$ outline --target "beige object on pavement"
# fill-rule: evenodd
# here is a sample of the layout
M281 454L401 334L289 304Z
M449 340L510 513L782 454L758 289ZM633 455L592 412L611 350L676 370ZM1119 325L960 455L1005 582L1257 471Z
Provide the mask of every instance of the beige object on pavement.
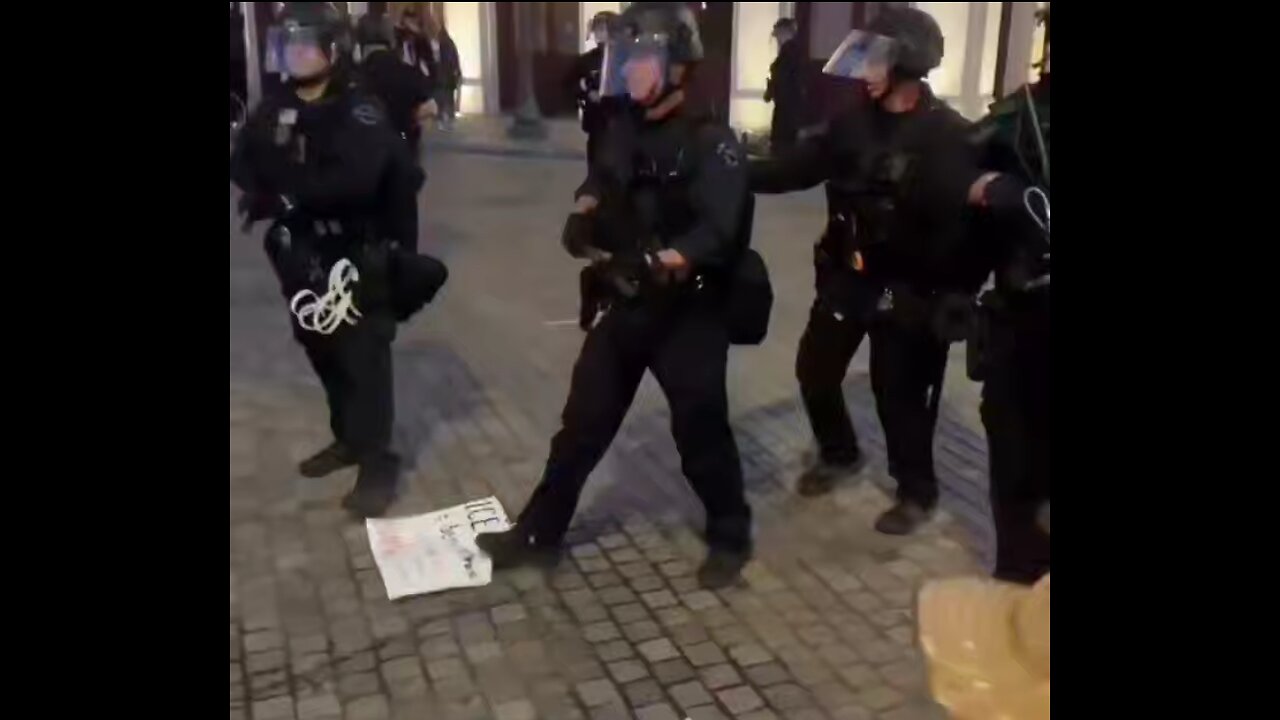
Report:
M922 588L918 603L921 642L929 668L931 690L936 700L958 720L1048 720L1050 716L1050 579L1048 574L1032 588L975 578L962 578L930 582Z

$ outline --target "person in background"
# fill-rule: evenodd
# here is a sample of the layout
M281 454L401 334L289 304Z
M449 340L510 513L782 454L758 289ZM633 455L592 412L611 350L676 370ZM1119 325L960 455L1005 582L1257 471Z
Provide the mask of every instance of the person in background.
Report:
M765 102L773 102L773 109L770 138L771 154L777 155L792 148L796 142L807 93L804 72L805 59L803 49L796 39L797 31L796 21L791 18L781 18L776 22L772 33L778 44L778 55L771 65L764 97Z
M416 68L424 75L430 78L434 85L439 75L437 56L425 35L420 17L415 6L411 6L401 15L397 25L396 36L397 49L401 60L407 64Z
M380 14L371 14L362 17L357 26L356 35L360 60L360 79L366 89L378 97L386 109L390 125L408 141L413 158L418 161L421 133L421 123L436 113L432 80L400 60L391 49L394 42L394 29L389 19Z
M441 129L448 130L452 129L457 110L457 95L461 86L462 74L457 47L445 28L434 17L427 15L425 24L428 42L439 72L435 77L436 101L439 108L438 124Z

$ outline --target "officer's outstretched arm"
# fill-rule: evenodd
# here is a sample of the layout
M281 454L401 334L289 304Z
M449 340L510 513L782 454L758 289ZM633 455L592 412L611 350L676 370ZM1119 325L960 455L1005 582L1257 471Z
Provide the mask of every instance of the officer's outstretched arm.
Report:
M699 134L699 158L697 170L691 186L691 201L699 220L690 231L672 240L670 247L696 268L720 266L738 256L744 248L738 246L741 240L738 230L748 191L748 175L743 148L728 127L707 126Z
M809 189L830 178L832 170L831 151L828 146L826 132L805 139L790 151L778 157L762 160L752 160L749 165L749 186L752 193L777 194Z
M299 173L293 197L299 207L308 212L327 214L366 206L375 201L380 182L390 160L390 153L397 147L398 135L392 130L380 108L372 102L359 102L354 105L328 151L333 154L315 172Z

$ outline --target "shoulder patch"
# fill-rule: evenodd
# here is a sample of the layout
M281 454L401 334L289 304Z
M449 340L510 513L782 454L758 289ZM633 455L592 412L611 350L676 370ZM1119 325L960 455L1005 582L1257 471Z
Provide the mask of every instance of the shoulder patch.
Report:
M355 106L352 111L352 115L356 120L365 125L372 126L376 125L383 120L383 115L380 109L371 103L362 103Z
M716 147L716 153L727 167L736 167L740 164L740 159L738 150L733 143L726 141L721 141Z

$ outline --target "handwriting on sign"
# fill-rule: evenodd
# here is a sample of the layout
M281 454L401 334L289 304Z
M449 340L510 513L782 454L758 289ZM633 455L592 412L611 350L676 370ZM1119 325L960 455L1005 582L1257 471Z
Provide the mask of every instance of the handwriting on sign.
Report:
M496 506L492 497L464 505L472 530L478 533L488 528L502 529L507 524L500 508Z
M495 498L487 498L419 515L366 521L372 550L386 586L389 599L462 587L474 587L487 584L491 578L491 562L475 545L476 533L501 531L507 528L508 520L500 502Z

